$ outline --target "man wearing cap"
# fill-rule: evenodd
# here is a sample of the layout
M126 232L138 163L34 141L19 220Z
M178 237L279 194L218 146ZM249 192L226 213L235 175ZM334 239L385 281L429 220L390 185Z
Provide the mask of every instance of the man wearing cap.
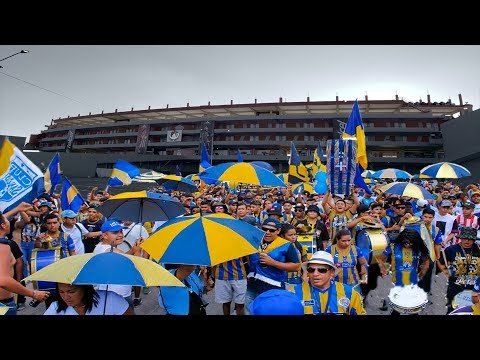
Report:
M416 201L416 207L417 211L415 212L414 213L415 216L420 217L423 215L423 210L427 208L429 208L428 205L428 201L423 199L420 199Z
M303 225L306 218L305 210L305 206L303 204L297 203L294 207L294 212L295 216L290 222L297 230L298 231L301 229L296 226L302 223Z
M262 224L262 229L265 233L261 246L260 251L249 256L249 269L247 289L245 300L245 313L249 315L250 306L251 302L259 295L271 289L285 289L285 285L288 272L299 271L301 266L299 254L294 245L289 241L278 236L282 225L280 221L274 218L267 218Z
M302 221L298 221L296 227L300 233L314 234L316 248L313 252L317 250L322 250L326 248L329 241L329 234L327 229L325 225L320 217L320 211L317 205L309 205L307 209L307 214L306 218Z
M302 265L303 269L307 273L308 281L297 285L289 291L293 291L302 302L304 307L304 314L322 315L329 314L358 315L367 315L363 305L360 293L352 288L352 286L334 281L335 276L338 274L338 269L335 265L332 255L324 251L318 251L313 254L312 258Z
M30 210L25 212L30 216L32 216L38 219L37 225L40 225L40 232L45 232L47 231L47 227L45 225L45 217L49 214L50 214L54 213L53 208L53 204L50 202L46 201L42 201L38 206L38 211L34 211Z
M282 211L282 205L278 203L274 202L276 203L273 203L271 208L267 211L267 213L269 217L273 217L281 222L283 222Z
M442 246L444 248L451 245L455 235L458 231L458 224L454 216L449 213L449 211L452 207L452 203L448 200L442 200L439 205L438 210L435 215L433 225L438 227L441 231L444 236Z
M452 302L455 296L464 290L472 290L480 274L480 250L479 245L475 244L477 229L467 227L463 227L460 231L460 243L446 248L440 258L439 267L448 279L447 291L446 298L447 314L453 310Z
M84 247L85 249L85 253L92 253L95 247L100 241L101 227L105 222L101 220L101 216L97 210L98 205L95 203L90 203L88 210L88 218L80 223L87 229L89 233L95 233L100 235L87 238L83 238Z
M107 220L101 227L101 242L96 245L93 252L95 254L112 251L132 255L140 256L141 248L139 247L140 241L135 242L131 249L125 252L116 247L123 242L123 233L124 225L116 220ZM108 285L108 290L105 284L95 285L95 289L113 291L125 298L133 309L134 305L131 295L132 289L132 285Z
M88 238L100 236L102 231L96 232L90 232L85 228L83 224L77 224L77 215L74 211L70 210L64 210L61 215L62 221L61 228L63 232L69 235L72 239L75 245L75 254L84 254L85 250L84 245L82 240L84 237Z
M459 230L463 227L472 227L478 230L479 226L478 217L474 214L475 204L467 199L462 205L462 214L456 216L456 220L458 224ZM453 243L456 244L460 243L460 239L457 233L454 239Z

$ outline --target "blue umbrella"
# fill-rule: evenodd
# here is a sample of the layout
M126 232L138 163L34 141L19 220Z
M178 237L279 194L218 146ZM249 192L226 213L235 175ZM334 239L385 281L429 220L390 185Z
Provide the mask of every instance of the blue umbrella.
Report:
M171 190L176 190L182 192L194 192L198 191L197 185L190 179L183 177L175 175L167 175L159 179L156 179L156 182L161 185L166 189Z
M186 212L181 202L177 199L164 194L144 191L136 192L125 192L111 197L96 209L108 218L138 222L167 220L184 214Z
M464 167L454 163L446 162L441 162L427 166L420 170L420 175L424 175L433 178L459 178L467 176L471 176L470 171Z
M252 161L251 164L261 167L269 171L274 172L275 172L275 170L269 163L262 161Z
M198 174L201 179L209 179L221 181L232 181L255 185L266 186L273 186L286 187L285 183L273 173L265 169L250 163L240 162L229 162L213 166Z
M380 170L375 172L369 176L366 177L377 178L389 178L406 179L410 179L412 175L405 171L398 169L391 168L387 168L387 169Z
M383 186L380 191L387 194L395 194L400 196L404 196L418 199L433 200L435 199L432 194L422 187L412 183L408 182L394 182Z

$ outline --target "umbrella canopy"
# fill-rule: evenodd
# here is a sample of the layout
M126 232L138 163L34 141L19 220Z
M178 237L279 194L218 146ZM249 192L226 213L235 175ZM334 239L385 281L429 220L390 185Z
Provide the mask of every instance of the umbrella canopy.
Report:
M146 172L134 177L132 180L132 181L137 182L147 182L147 180L152 180L154 183L154 180L159 179L167 175L165 175L165 174L153 171L150 171Z
M412 179L427 179L431 177L421 174L414 174L412 177Z
M292 185L292 190L293 194L297 195L305 191L309 192L311 194L315 193L315 191L312 184L310 183L300 183Z
M235 181L250 184L264 186L275 186L286 187L286 184L271 172L258 166L249 163L241 162L229 162L213 166L198 174L201 179L214 179L220 181Z
M179 176L175 175L167 175L155 181L160 185L162 185L165 189L181 191L182 192L194 192L198 191L197 185L191 180L184 177Z
M380 189L380 191L387 194L395 194L400 196L404 196L418 199L433 200L434 198L432 194L422 187L412 183L406 182L394 182L383 186Z
M288 184L288 173L283 173L276 175L280 180L286 184Z
M156 260L162 263L213 266L221 263L257 252L259 248L264 232L254 226L225 214L218 213L213 215L201 216L186 216L168 221L139 246L146 251Z
M187 175L185 178L190 180L193 181L198 181L202 180L198 177L198 174L189 174L191 175Z
M375 178L390 178L405 179L409 179L413 176L412 175L405 171L393 168L389 168L381 170L375 172L368 177Z
M372 178L372 176L370 176L376 172L372 170L364 170L366 171L362 172L361 176L365 178Z
M453 179L467 176L471 176L470 171L464 167L454 163L446 162L441 162L427 166L420 170L420 175L424 175L433 178L449 178Z
M274 172L275 170L273 167L273 166L266 162L262 161L253 161L249 163L258 166L267 170L271 172Z
M96 209L108 218L112 218L122 220L127 220L135 222L155 221L160 220L167 220L184 214L185 210L179 200L164 194L144 191L136 192L125 192L111 197Z
M92 253L77 255L64 258L45 267L24 279L26 281L46 281L80 285L91 284L126 285L139 286L184 286L179 280L168 271L158 264L150 260L145 259L141 257L113 252L106 252L96 254Z

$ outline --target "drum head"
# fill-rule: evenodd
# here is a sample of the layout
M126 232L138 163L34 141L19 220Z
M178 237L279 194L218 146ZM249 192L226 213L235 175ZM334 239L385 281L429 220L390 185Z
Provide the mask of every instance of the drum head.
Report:
M455 296L452 302L452 307L455 309L467 306L471 306L473 304L472 301L472 291L470 290L465 290L455 295Z
M427 293L422 289L416 285L409 285L401 287L396 286L390 290L388 297L389 301L394 309L400 312L407 313L415 313L421 311L428 301Z

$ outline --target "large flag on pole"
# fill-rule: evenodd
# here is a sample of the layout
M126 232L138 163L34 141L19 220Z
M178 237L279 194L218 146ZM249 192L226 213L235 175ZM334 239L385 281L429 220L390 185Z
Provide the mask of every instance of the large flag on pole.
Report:
M358 104L358 99L354 103L354 104L342 137L345 139L351 139L355 138L357 141L357 170L355 175L354 184L357 186L362 188L366 191L371 194L371 190L365 182L361 175L368 166L368 162L366 150L366 146L365 133L363 124Z
M291 142L291 153L289 161L289 165L288 182L291 184L295 184L303 182L309 182L308 170L305 166L300 160L299 156L293 142Z
M237 147L237 162L243 162L243 158L239 149Z
M61 184L60 164L59 155L57 152L51 161L44 175L45 186L45 190L49 195L53 195L56 185Z
M180 168L178 164L176 166L176 174L174 175L178 176L182 176Z
M134 177L140 175L140 170L136 167L129 163L123 160L117 160L114 166L108 183L108 187L121 186L125 186L131 184Z
M321 147L320 144L317 144L317 148L316 148L314 153L313 160L312 175L314 178L316 174L320 171L326 172L326 166L322 164L323 152Z
M41 170L22 153L15 145L13 145L6 137L0 152L0 211L6 212L14 208L22 202L30 202L37 197L45 192L44 183L44 176Z
M201 148L201 157L199 167L199 173L203 171L212 166L210 162L207 150L205 146L205 143L202 143Z
M85 201L79 192L73 184L70 181L67 177L64 177L61 196L61 203L62 211L68 210L72 210L76 213L79 211L80 207Z

